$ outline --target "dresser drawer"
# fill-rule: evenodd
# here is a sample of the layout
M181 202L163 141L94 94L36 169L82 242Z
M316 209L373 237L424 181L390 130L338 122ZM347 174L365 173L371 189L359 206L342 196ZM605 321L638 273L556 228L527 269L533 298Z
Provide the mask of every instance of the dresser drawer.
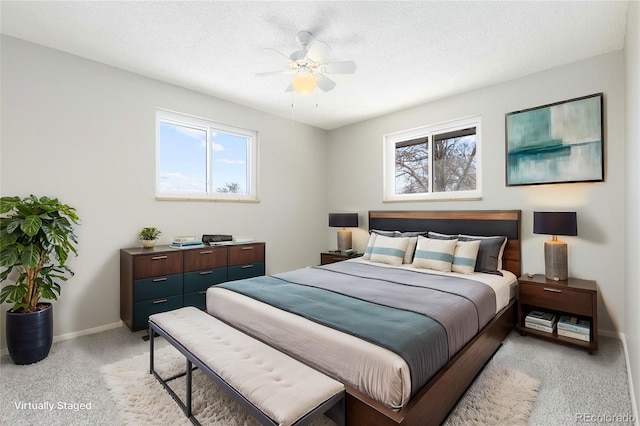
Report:
M589 316L593 316L592 293L568 288L560 288L550 285L548 286L520 283L519 290L520 303L524 305L543 306L548 309L561 311L578 315Z
M227 268L219 268L217 269L213 269L201 271L189 272L184 274L184 292L187 293L196 292L204 290L213 285L221 283L227 280Z
M265 267L264 262L258 262L253 264L245 265L233 266L228 268L228 279L229 281L261 276L265 274Z
M228 247L229 253L229 260L228 265L231 266L252 264L258 262L265 262L265 243L259 243L257 244L246 244Z
M175 274L173 275L162 276L151 278L139 279L134 282L134 301L137 302L152 299L181 294L183 293L183 274Z
M187 272L226 267L227 265L228 252L226 247L208 247L204 248L186 250L184 253L184 271Z
M193 306L199 309L204 310L206 309L206 290L196 292L184 294L184 306Z
M180 273L183 272L183 252L166 252L164 253L157 253L148 255L138 256L135 257L135 268L134 279L154 277Z
M181 295L160 298L136 303L134 304L133 329L136 330L148 328L148 317L153 314L177 309L183 306L183 295Z

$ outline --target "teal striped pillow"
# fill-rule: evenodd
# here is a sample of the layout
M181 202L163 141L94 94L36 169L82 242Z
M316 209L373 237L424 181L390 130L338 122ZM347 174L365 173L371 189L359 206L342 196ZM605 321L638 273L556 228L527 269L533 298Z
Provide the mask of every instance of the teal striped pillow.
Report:
M374 242L371 252L371 261L389 264L397 266L402 264L404 259L405 254L410 239L406 237L400 237L394 238L381 235L377 235Z
M426 268L446 272L451 272L455 249L458 241L457 239L449 240L434 239L419 237L414 257L413 266L420 268Z
M476 240L474 241L458 241L455 248L451 270L455 272L466 274L473 274L480 245L480 240Z
M382 235L386 236L391 237L399 236L401 234L397 231L392 231L370 230L370 237L368 242L367 247L363 255L363 259L370 260L371 258L371 254L375 241L376 235Z

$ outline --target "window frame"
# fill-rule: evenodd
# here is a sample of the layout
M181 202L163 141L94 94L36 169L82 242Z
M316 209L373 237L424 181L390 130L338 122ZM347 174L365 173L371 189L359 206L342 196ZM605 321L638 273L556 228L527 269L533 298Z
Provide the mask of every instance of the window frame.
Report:
M462 200L482 200L482 184L481 155L482 151L481 134L481 116L473 116L401 131L383 135L383 202L439 201ZM433 192L402 194L396 193L396 144L420 138L429 138L428 152L429 170L429 190L432 192L434 163L433 158L433 142L435 136L470 128L476 127L476 189L472 190L440 192Z
M156 200L167 201L216 201L239 202L259 202L258 195L258 167L257 163L258 149L258 132L241 128L186 114L160 109L156 109L156 150L155 177L156 183L155 194ZM206 193L168 192L161 191L160 161L160 123L167 123L206 131L207 137L206 156ZM215 192L212 183L212 166L214 153L212 147L214 132L220 132L240 137L247 138L247 161L246 166L248 193L227 193Z

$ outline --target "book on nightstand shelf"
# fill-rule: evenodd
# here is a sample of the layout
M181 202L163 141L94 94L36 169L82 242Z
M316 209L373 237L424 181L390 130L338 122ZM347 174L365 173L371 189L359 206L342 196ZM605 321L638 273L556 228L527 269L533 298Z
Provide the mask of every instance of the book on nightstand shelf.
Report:
M532 322L525 320L525 327L528 328L548 333L553 333L555 327L553 326L546 326L538 323Z
M534 310L529 313L525 318L525 321L531 323L539 324L544 326L553 328L556 322L556 316L552 313L542 311Z
M561 329L589 336L590 332L590 322L587 320L581 320L576 317L572 317L567 315L562 315L558 321L558 329Z
M562 336L571 338L587 342L590 342L590 335L572 331L566 330L559 327L559 325L558 324L557 332L558 336Z

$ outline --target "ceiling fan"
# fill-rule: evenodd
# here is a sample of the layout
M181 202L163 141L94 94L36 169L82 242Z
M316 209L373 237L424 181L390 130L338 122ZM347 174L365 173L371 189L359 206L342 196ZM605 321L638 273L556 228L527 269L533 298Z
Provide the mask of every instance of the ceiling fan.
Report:
M351 61L327 62L327 55L331 49L329 45L315 38L311 32L301 31L296 34L296 40L302 48L288 56L274 49L265 48L264 51L287 62L281 70L257 73L256 76L267 76L287 74L295 74L295 78L287 88L287 92L295 91L301 94L311 94L317 87L325 92L332 90L337 84L324 74L353 74L357 68L355 62Z

